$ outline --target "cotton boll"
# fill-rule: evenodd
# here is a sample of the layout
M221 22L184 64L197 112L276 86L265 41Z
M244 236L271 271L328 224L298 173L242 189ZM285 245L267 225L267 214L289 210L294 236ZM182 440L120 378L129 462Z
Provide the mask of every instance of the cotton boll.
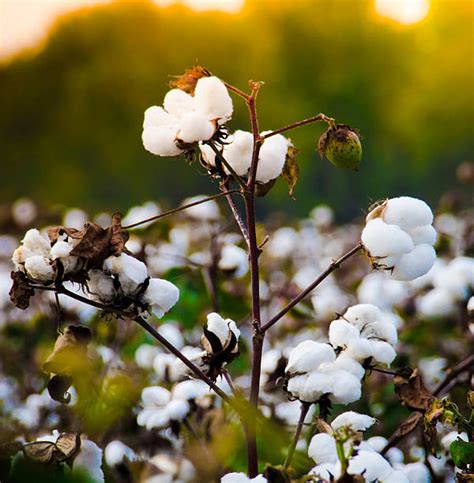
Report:
M271 236L268 243L267 243L265 252L269 254L272 257L278 259L283 259L291 257L293 254L298 242L298 233L292 228L286 226L275 231Z
M166 407L166 411L168 416L170 420L175 421L181 421L186 417L190 410L190 405L187 400L179 399L174 399L168 403Z
M168 91L164 98L163 105L165 110L170 114L177 116L182 116L192 111L194 107L194 101L193 97L182 90L178 89L173 89Z
M118 276L121 286L125 293L133 292L139 285L143 283L148 276L147 268L145 264L136 258L125 253L122 253L118 256L109 256L104 262L103 269Z
M156 127L163 126L169 126L177 123L178 117L171 115L167 112L161 107L157 106L151 106L145 111L144 116L143 128L151 127L152 126Z
M136 349L134 358L138 366L144 369L151 369L153 366L153 362L156 356L160 352L159 347L148 344L142 344Z
M209 140L213 135L215 131L215 127L213 123L208 120L205 115L198 112L190 112L182 117L180 121L180 128L177 134L177 138L185 143L189 143L190 144L199 141Z
M407 231L413 241L414 245L425 244L434 245L436 241L437 237L436 231L432 225L426 225L424 226L419 226Z
M22 241L23 247L28 250L29 250L35 255L49 256L51 247L50 243L47 239L43 237L37 229L29 229L26 233Z
M35 255L30 249L26 248L22 245L15 249L15 250L12 255L11 259L14 265L16 270L24 271L24 264L27 258L28 258Z
M220 215L219 205L213 200L211 200L192 207L186 209L186 213L188 216L197 220L210 221L214 221L219 219ZM203 195L196 195L196 196L188 198L183 201L182 206L196 202L207 197Z
M160 156L175 156L183 153L182 149L178 148L176 144L176 137L179 129L177 125L169 126L159 126L161 127L151 126L144 128L142 135L142 139L145 149L153 154Z
M450 293L443 289L439 288L435 288L416 300L417 311L423 316L429 318L448 317L456 313L457 309L457 303Z
M340 289L336 284L322 284L314 290L311 300L316 317L322 319L326 319L334 317L334 314L343 312L350 303L350 299L347 294Z
M385 364L390 365L396 357L396 353L392 346L386 342L382 341L375 340L371 340L371 356L378 362Z
M348 355L343 351L337 358L334 364L335 368L348 372L352 374L360 380L365 375L365 370L361 364Z
M237 473L233 472L235 473L230 473L225 475L220 479L221 483L267 483L267 479L262 475L258 475L254 478L250 478L243 473Z
M310 470L309 475L313 475L323 479L325 481L330 481L333 477L336 481L340 478L341 466L339 461L335 463L324 463L316 466Z
M368 358L372 356L373 348L370 341L367 339L358 337L359 338L352 341L345 351L348 356L353 358L357 361L361 362Z
M101 467L102 465L102 451L94 442L82 438L79 453L74 458L72 474L73 476L77 471L77 476L83 475L84 472L89 477L86 479L92 483L104 483L104 474Z
M361 384L358 378L349 372L336 370L331 374L334 379L334 386L329 397L332 402L339 404L347 404L359 400L361 397Z
M112 278L101 270L88 270L88 280L87 284L88 290L93 300L99 300L105 303L109 303L114 299L115 295L114 283Z
M184 339L183 335L181 331L177 325L173 323L165 323L160 325L157 330L159 334L166 338L170 343L178 349L181 349L184 345Z
M342 317L348 322L356 327L361 331L366 325L383 319L383 315L379 308L374 305L370 304L359 304L349 307Z
M380 272L374 271L365 276L357 290L358 299L362 303L375 305L381 309L390 310L395 306L402 304L409 297L409 292L406 285L394 280L385 272ZM386 263L385 259L382 263Z
M388 461L379 454L375 452L364 451L360 451L356 456L352 457L349 461L347 472L352 475L363 475L366 481L370 481L379 480L383 481L393 470Z
M129 461L133 461L136 459L136 455L132 449L120 441L118 440L112 440L106 447L104 453L105 460L107 465L111 467L122 463L125 458Z
M266 183L278 177L282 172L285 162L290 142L280 134L267 138L262 145L260 150L256 178L260 183Z
M383 218L386 223L400 226L402 229L407 230L420 226L431 225L433 221L433 214L430 207L422 200L410 197L400 197L398 198L389 199L383 213Z
M337 319L332 322L329 327L329 340L333 347L345 347L352 341L359 338L359 330L351 324L345 320L341 319Z
M51 265L49 259L43 256L39 255L34 255L34 256L27 258L25 262L25 269L27 273L28 277L34 280L42 282L50 282L54 280L55 274L54 268Z
M239 176L246 176L251 165L253 149L253 135L250 133L245 131L237 130L233 134L226 142L229 143L224 145L223 152L223 156L228 163ZM224 167L224 171L228 172L227 168Z
M309 340L299 343L294 349L291 350L285 371L289 373L302 372L310 371L316 369L322 362L334 362L336 358L335 352L330 345Z
M411 237L398 226L386 223L379 218L368 221L362 232L361 239L364 246L369 252L371 256L381 258L381 263L389 266L383 259L383 257L408 253L412 250L414 246Z
M11 212L13 220L16 224L22 227L28 225L33 222L38 214L38 210L34 202L28 198L20 198L12 204Z
M218 264L218 268L223 271L228 272L233 272L233 277L239 278L245 275L248 271L248 256L246 251L239 247L235 245L231 244L225 244L222 248Z
M415 462L417 463L412 463L401 466L401 470L405 475L410 483L425 483L431 481L431 476L429 471L425 464L421 462Z
M142 397L142 401L145 407L149 406L154 407L165 406L170 401L171 397L171 393L166 389L162 387L158 386L151 386L143 389L141 396Z
M228 320L224 320L219 314L215 313L210 313L207 317L207 330L217 336L221 343L223 347L226 343L228 339L230 330Z
M160 318L176 304L179 298L179 289L173 284L167 280L156 278L151 278L149 281L148 287L142 295L142 301L147 304L151 305L154 314L159 318Z
M394 279L404 281L413 280L427 273L432 267L436 258L436 253L433 247L427 244L422 244L416 246L411 252L402 256L400 260L395 266L392 273Z
M337 452L336 441L333 436L326 433L317 433L311 440L308 450L308 456L314 460L318 464L336 463L338 460L338 456Z
M196 85L194 93L194 103L195 109L204 115L210 120L218 119L220 124L222 124L231 118L233 110L232 100L230 97L226 87L222 81L214 76L209 77L204 77L199 79Z
M373 449L377 452L381 452L388 442L389 441L385 438L381 436L376 436L369 438L367 441L368 444L371 445Z
M70 253L74 247L72 244L64 241L58 240L51 249L50 257L53 260L59 259L63 265L64 271L67 274L72 272L76 270L79 262L79 258L75 256L70 256Z
M347 411L339 415L332 421L331 425L334 430L337 430L344 427L349 428L353 431L364 431L370 427L376 422L375 418L362 414L352 411Z
M198 399L209 394L209 388L205 382L198 380L187 380L179 383L174 387L173 392L173 399L193 400Z
M380 321L376 321L366 325L361 331L360 336L369 339L379 339L387 342L393 345L397 343L398 338L397 334L397 330L394 325L390 322Z
M333 389L334 381L331 375L322 373L317 371L313 371L305 375L292 377L288 382L287 387L288 392L302 401L312 403L317 401L325 394L329 394Z
M300 417L301 409L301 403L298 401L291 401L277 404L275 408L275 414L277 418L285 422L286 424L294 426L298 423ZM305 423L310 424L312 417L312 413L313 412L309 411L305 418Z
M160 207L156 203L152 201L148 201L142 205L133 207L129 210L127 214L122 220L122 226L131 225L146 219L159 215L161 211ZM138 225L135 229L145 229L153 223L149 222ZM130 240L127 245L127 248L130 249Z

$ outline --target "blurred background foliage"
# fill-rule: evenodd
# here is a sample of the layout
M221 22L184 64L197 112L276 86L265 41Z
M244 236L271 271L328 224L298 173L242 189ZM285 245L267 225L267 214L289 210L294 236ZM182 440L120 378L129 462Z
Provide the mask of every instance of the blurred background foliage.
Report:
M427 19L408 27L375 15L373 0L248 0L240 13L196 12L177 4L163 9L148 1L118 2L68 14L57 21L44 48L37 53L27 52L0 66L0 141L2 148L2 175L0 179L0 201L9 201L25 195L49 204L81 206L92 211L123 209L150 199L174 203L192 194L217 190L197 164L188 167L184 159L160 159L146 152L140 143L143 112L150 105L161 104L170 76L197 62L234 85L245 89L249 79L266 81L258 101L261 129L272 129L321 112L359 128L363 136L364 160L360 172L343 172L320 160L314 147L325 126L315 125L290 133L300 152L301 175L294 203L281 180L262 205L301 216L318 202L331 203L342 221L358 214L373 200L402 193L423 197L432 203L455 184L455 167L471 156L474 143L473 3L469 0L432 0ZM248 129L247 111L237 98L232 127Z

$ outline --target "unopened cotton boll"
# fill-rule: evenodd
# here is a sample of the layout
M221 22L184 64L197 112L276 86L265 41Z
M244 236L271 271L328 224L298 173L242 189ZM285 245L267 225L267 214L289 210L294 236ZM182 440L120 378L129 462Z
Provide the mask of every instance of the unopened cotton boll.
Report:
M156 278L151 278L149 282L148 286L142 296L142 301L151 306L154 314L159 318L160 318L176 304L179 298L179 289L173 284L167 280Z
M194 93L194 108L205 116L210 120L218 120L219 124L222 124L231 118L233 110L232 100L225 85L221 80L214 76L200 78L197 82Z
M257 182L266 183L278 177L281 173L285 164L288 149L291 144L284 136L277 134L266 139L263 143L260 149L256 178ZM262 132L263 136L264 135L270 132Z
M373 417L352 411L347 411L339 415L332 421L331 425L334 430L337 430L341 428L347 428L353 431L364 431L372 426L376 421Z
M28 277L34 280L42 282L50 282L54 280L55 274L54 268L51 265L50 259L40 255L35 255L26 259L25 264L25 269Z
M204 115L199 112L191 112L182 117L180 124L180 128L177 134L177 138L183 142L190 144L199 141L209 140L213 135L215 131L215 127L213 123L208 120L205 115Z
M177 126L149 126L143 129L142 138L143 144L146 150L153 154L160 156L175 156L180 154L184 151L176 146L176 138L179 127Z

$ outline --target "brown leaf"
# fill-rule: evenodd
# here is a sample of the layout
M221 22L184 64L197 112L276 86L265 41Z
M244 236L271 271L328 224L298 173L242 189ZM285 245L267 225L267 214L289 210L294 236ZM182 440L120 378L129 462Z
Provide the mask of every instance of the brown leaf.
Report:
M71 394L67 392L71 386L73 381L72 377L63 375L54 375L49 381L47 386L48 392L51 398L56 401L64 404L68 404L71 400Z
M9 292L10 299L15 306L23 310L27 309L29 307L30 299L35 294L34 289L29 286L28 281L26 276L23 272L19 271L15 272L11 271L11 276L13 283L11 288Z
M319 432L326 433L331 435L333 434L333 430L329 423L328 423L321 418L318 417L315 422L316 424L316 428L317 428Z
M63 226L55 226L57 227L52 227L48 229L47 233L51 243L52 244L56 243L61 235L66 234L70 237L76 239L81 238L82 234L82 231L72 228L67 228Z
M415 430L423 418L422 413L418 412L414 412L404 421L401 424L394 433L390 439L395 439L397 440L409 434Z
M79 433L62 433L59 437L56 443L43 441L39 441L25 444L23 447L24 454L29 458L40 463L48 463L54 460L61 462L71 458L76 455L80 448L81 443Z
M62 433L59 437L56 442L56 448L60 454L55 454L56 458L60 461L68 459L76 455L80 448L81 444L80 433Z
M299 174L299 167L296 158L299 150L290 145L287 154L285 164L283 169L282 176L285 180L288 186L289 191L288 192L289 196L292 197L294 193L294 189L298 180Z
M42 463L46 463L50 462L53 458L55 448L55 444L51 442L34 442L23 445L23 450L24 454L29 458L35 461Z
M396 393L403 405L413 410L425 412L431 407L436 398L425 388L421 375L417 369L413 370L407 368L400 370L394 378L395 390Z
M171 88L177 88L183 90L189 94L194 95L194 91L197 83L200 78L205 77L211 76L211 74L208 70L201 66L197 65L192 67L185 70L184 74L176 77L168 83Z
M83 367L84 359L87 359L87 346L91 340L92 336L90 331L87 327L81 326L70 325L63 333L59 335L55 343L53 351L42 366L45 372L63 375L71 375L79 368Z

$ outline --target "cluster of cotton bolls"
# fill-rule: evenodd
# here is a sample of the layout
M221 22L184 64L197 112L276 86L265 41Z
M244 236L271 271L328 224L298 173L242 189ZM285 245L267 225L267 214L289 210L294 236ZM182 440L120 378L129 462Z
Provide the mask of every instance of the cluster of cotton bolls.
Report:
M180 89L172 89L164 96L163 107L153 106L146 110L145 115L142 138L145 149L156 155L163 156L175 156L185 151L189 146L199 141L206 141L212 138L221 125L230 119L233 111L232 101L223 82L215 76L199 78L195 87L193 96Z
M436 240L436 231L432 225L433 219L433 214L429 206L421 200L409 197L401 197L388 200L375 208L367 215L366 224L361 237L365 248L368 252L374 266L390 270L394 278L398 280L413 280L427 273L433 266L436 256L433 246Z

